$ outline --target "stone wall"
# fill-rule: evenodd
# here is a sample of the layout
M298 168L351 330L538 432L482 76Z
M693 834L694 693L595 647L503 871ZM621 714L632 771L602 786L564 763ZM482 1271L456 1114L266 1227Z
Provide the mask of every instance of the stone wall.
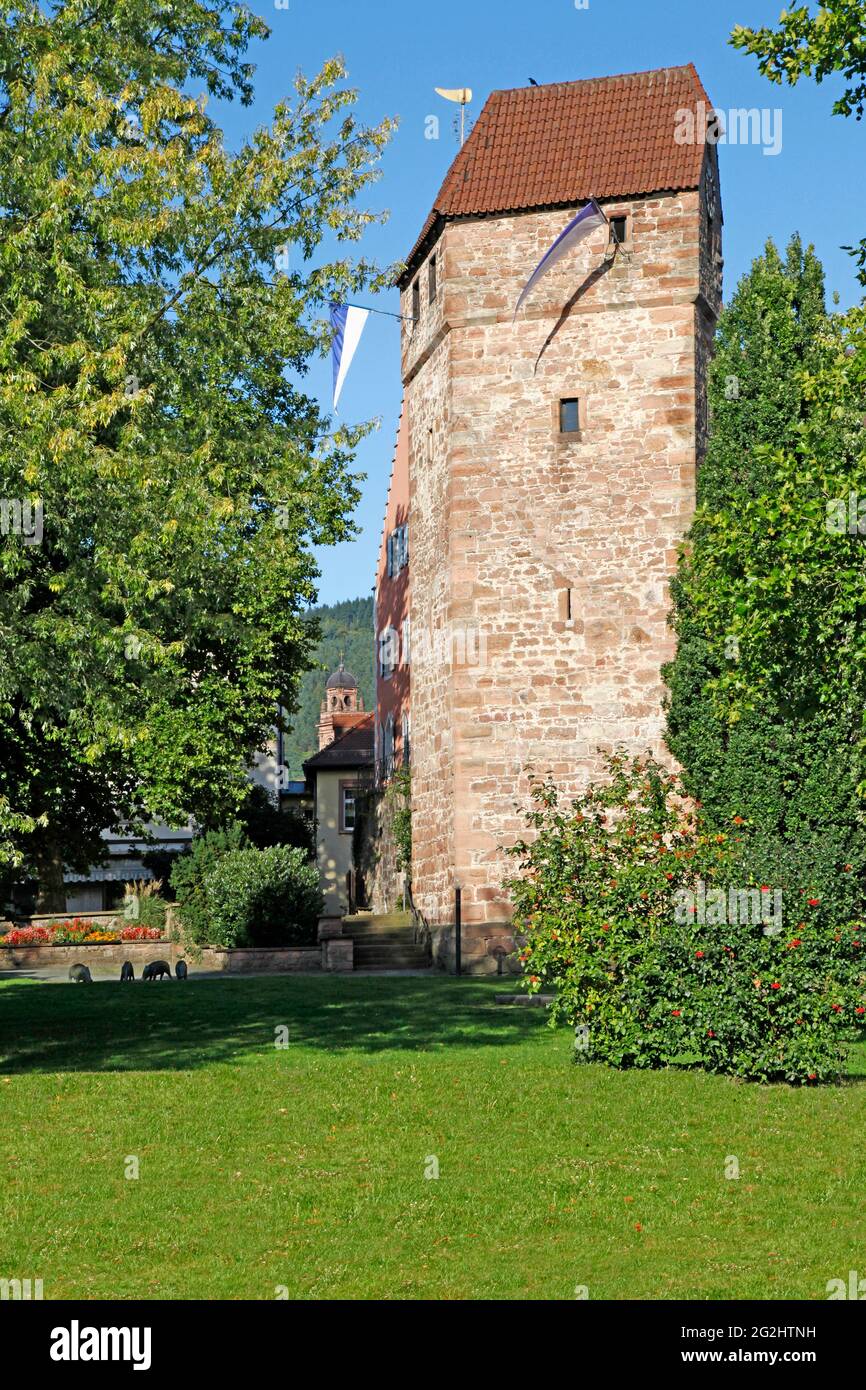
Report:
M87 965L94 972L114 968L119 978L120 968L125 959L131 961L138 979L145 964L160 959L165 960L174 968L180 958L186 959L191 975L197 971L232 974L316 972L324 969L353 970L351 940L338 945L326 963L326 946L299 948L240 948L234 949L204 948L193 959L181 944L169 941L141 943L94 944L75 946L28 946L0 948L0 971L64 969L75 963Z
M319 947L299 948L236 948L232 949L206 948L202 950L201 958L190 962L190 972L197 969L230 974L267 973L305 973L322 971L323 967L323 953Z
M494 975L499 973L500 962L502 975L511 977L522 973L522 967L517 958L517 951L521 948L509 922L461 926L461 973L469 975ZM453 924L432 928L431 941L433 964L439 969L452 974L456 970L456 934Z
M165 941L98 943L74 945L48 945L0 947L0 970L17 969L21 970L66 968L75 963L87 964L91 969L115 966L118 972L124 961L131 960L137 974L148 962L163 959L174 965L185 953L174 941Z
M418 908L432 924L448 925L455 881L461 883L466 924L503 923L511 909L501 885L511 866L501 849L523 833L529 765L575 793L602 771L602 752L618 745L664 758L661 667L675 652L667 620L670 576L694 507L699 395L703 393L719 276L704 263L719 252L718 232L703 234L700 193L693 191L604 204L606 213L630 218L627 248L611 255L599 231L547 275L513 325L513 308L528 273L574 213L571 209L449 221L436 245L441 284L434 306L426 303L426 265L421 265L422 321L404 335L403 372L410 441L413 788L413 887ZM581 401L581 429L576 437L559 433L558 402L572 396ZM411 282L406 288L402 312L411 313Z

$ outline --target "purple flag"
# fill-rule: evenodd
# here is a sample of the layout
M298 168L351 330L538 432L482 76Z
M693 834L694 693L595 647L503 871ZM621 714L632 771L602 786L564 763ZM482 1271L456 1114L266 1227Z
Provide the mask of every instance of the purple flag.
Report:
M540 261L527 282L518 300L514 315L515 320L522 304L540 279L594 229L606 223L607 219L594 198L588 203L565 228Z

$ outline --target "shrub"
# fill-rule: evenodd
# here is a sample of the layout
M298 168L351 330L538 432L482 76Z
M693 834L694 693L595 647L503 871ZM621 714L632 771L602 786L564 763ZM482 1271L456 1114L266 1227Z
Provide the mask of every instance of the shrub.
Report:
M240 849L223 856L207 876L205 886L209 905L211 944L229 947L242 946L302 945L315 943L317 920L324 906L317 865L310 864L303 849L275 846L262 850Z
M576 1057L624 1067L654 1067L686 1062L755 1080L821 1081L840 1074L848 1043L866 1019L866 941L857 924L837 927L828 919L818 895L772 882L744 881L740 826L732 825L730 834L706 830L698 807L684 796L680 782L651 759L609 758L610 783L594 786L564 809L551 780L533 782L533 806L526 818L535 838L518 842L509 852L518 862L519 874L508 883L525 941L521 954L529 990L556 989L551 1022L567 1021L576 1028Z
M210 939L210 906L205 888L205 879L224 856L245 847L247 841L241 825L235 824L223 830L207 831L194 839L189 850L178 856L171 870L171 886L176 895L179 909L179 918L185 939L196 944L207 944Z
M168 905L161 895L162 882L158 880L139 880L125 884L126 893L123 916L125 920L143 927L158 929L160 936L165 934Z
M392 829L397 851L396 868L411 876L412 846L411 778L409 765L400 768L396 771L386 793L392 807Z

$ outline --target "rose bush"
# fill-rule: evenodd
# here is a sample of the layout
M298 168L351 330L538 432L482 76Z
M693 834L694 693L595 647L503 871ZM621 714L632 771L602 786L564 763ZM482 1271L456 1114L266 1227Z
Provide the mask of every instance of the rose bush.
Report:
M824 1081L841 1073L848 1044L866 1023L866 939L857 924L838 926L825 920L819 897L788 891L785 885L745 882L736 825L730 835L706 831L698 804L687 799L678 780L653 759L609 758L609 782L591 787L565 808L551 780L535 780L527 823L533 834L510 848L519 870L507 883L524 943L521 953L529 992L555 989L550 1021L567 1021L576 1029L576 1057L629 1068L689 1063L755 1080ZM781 903L778 917L768 910L771 901Z

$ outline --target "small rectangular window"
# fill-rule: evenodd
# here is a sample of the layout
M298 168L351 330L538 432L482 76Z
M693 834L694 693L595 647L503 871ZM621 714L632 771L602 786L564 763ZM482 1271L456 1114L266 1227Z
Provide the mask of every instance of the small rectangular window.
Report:
M437 288L437 258L435 252L430 259L428 269L428 303L431 304L435 303Z
M356 818L356 787L341 786L341 833L348 833L354 830Z
M610 219L610 239L612 243L619 244L624 244L627 236L627 216L615 216Z
M560 401L560 433L565 434L579 433L580 429L580 404L578 398L567 398Z
M404 665L409 666L411 661L410 619L404 619L402 626L402 647L403 661Z
M420 317L420 280L416 279L412 288L412 316L417 327L417 322Z

